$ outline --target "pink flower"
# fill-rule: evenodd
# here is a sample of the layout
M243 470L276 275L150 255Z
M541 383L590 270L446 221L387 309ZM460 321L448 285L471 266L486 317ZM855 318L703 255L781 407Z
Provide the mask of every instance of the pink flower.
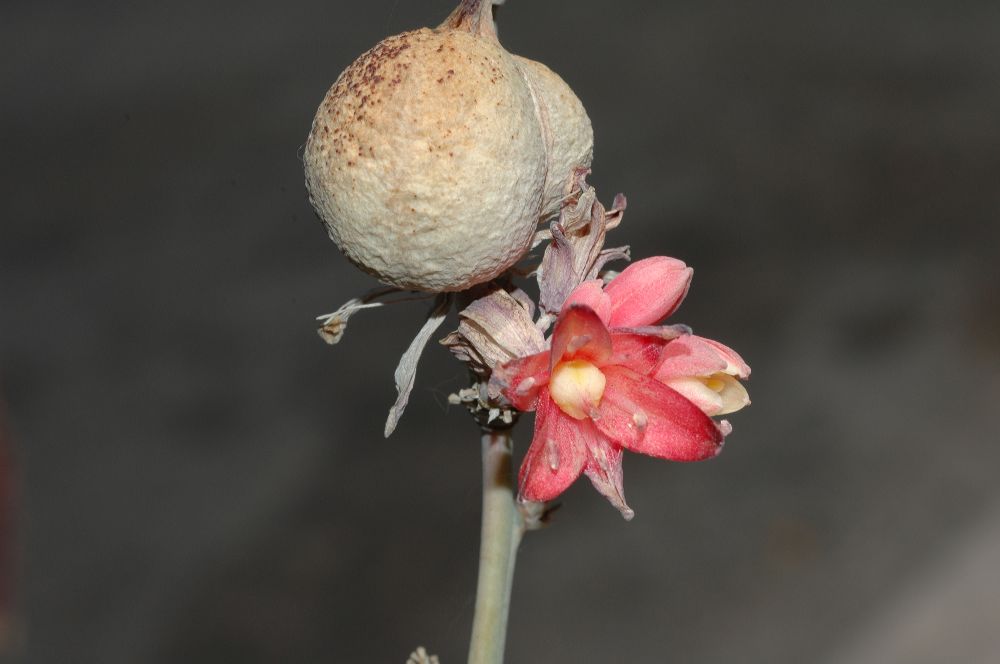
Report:
M668 257L653 257L632 264L605 287L600 280L585 281L569 295L556 322L549 350L513 360L496 368L494 378L506 398L520 411L537 410L533 440L520 469L520 500L543 502L555 499L583 473L629 520L634 514L625 502L622 484L622 453L624 449L674 461L697 461L717 456L731 427L724 421L718 424L709 417L736 411L750 402L738 378L746 378L751 371L738 354L720 343L692 335L685 327L651 327L675 311L687 293L693 271L682 262Z

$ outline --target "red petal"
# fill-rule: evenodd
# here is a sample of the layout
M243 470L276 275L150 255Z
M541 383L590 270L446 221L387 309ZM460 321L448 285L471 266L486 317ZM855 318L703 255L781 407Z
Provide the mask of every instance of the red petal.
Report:
M588 420L576 420L566 415L550 398L547 390L543 389L539 396L533 440L521 466L519 474L519 499L528 501L543 502L552 500L566 490L580 475L586 462L588 443L597 434Z
M610 333L595 311L584 305L571 305L563 310L557 321L552 335L551 358L551 368L562 362L577 359L585 360L600 366L612 356L612 343Z
M650 377L644 376L619 366L607 366L602 369L607 381L605 391L599 409L599 418L594 421L597 428L611 440L630 450L673 461L695 461L714 457L721 450L723 435L718 426L695 405L675 391Z
M711 339L696 337L716 350L725 361L727 365L725 372L742 379L746 379L750 376L751 370L749 366L737 352L727 346Z
M594 279L582 283L573 290L567 298L563 306L563 312L571 305L576 304L586 305L595 311L606 326L609 322L611 313L611 301L603 289L603 284L600 280Z
M544 351L540 353L512 360L495 368L490 381L498 385L502 393L517 410L528 411L535 409L539 391L549 383L549 351Z
M626 504L623 488L622 465L622 447L612 444L596 431L588 452L588 457L584 472L598 491L607 498L612 505L618 509L626 520L631 520L635 512ZM588 426L594 426L588 422Z
M653 257L633 263L605 287L605 293L610 297L612 309L609 327L626 327L650 325L663 319L675 311L687 293L693 273L681 260L665 257Z
M611 331L613 354L607 364L621 365L643 375L651 375L660 363L663 350L667 344L667 340L660 337L619 331Z
M663 351L663 362L656 372L657 379L664 380L677 377L696 376L707 376L720 372L743 378L749 377L750 369L736 352L720 343L693 335L686 335L670 342Z

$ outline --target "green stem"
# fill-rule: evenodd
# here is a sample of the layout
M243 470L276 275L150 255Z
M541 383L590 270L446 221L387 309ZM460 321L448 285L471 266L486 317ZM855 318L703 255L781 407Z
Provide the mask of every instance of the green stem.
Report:
M523 520L514 500L514 490L511 436L509 430L487 430L482 437L483 487L483 505L478 586L468 664L502 664L504 652L509 607L516 553L523 533Z

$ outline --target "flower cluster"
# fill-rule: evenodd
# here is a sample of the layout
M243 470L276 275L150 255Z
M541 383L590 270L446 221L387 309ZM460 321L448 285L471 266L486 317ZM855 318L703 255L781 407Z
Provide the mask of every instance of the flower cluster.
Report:
M747 393L737 379L749 377L750 369L737 353L720 343L695 336L682 326L652 326L677 310L690 285L692 270L674 258L656 257L634 263L606 285L599 280L587 280L570 293L557 317L549 349L496 366L491 380L517 410L537 412L533 439L519 474L521 500L542 502L554 499L583 473L628 519L634 514L625 502L622 486L622 454L624 449L674 461L694 461L715 457L731 427L724 420L718 424L709 417L733 412L750 403Z
M526 504L553 501L582 474L628 518L634 516L624 499L622 484L622 456L624 449L674 461L696 461L717 456L731 425L711 418L731 413L749 404L748 394L739 381L748 377L751 370L735 351L717 342L697 336L684 325L656 325L677 310L689 289L693 271L677 258L652 257L632 264L616 276L603 268L609 261L629 259L629 247L604 248L606 233L620 224L627 201L620 194L606 211L585 179L586 169L575 172L573 189L549 229L537 233L535 245L546 243L544 255L534 269L539 289L537 304L507 276L462 293L437 295L427 319L401 360L395 374L398 395L386 421L386 436L393 431L407 404L422 351L456 301L459 309L459 327L441 341L476 376L476 385L453 396L453 403L465 403L484 426L509 426L518 411L536 411L534 436L521 467L519 499ZM349 318L357 311L381 305L384 298L413 299L394 288L381 288L322 317L321 336L329 343L338 343Z

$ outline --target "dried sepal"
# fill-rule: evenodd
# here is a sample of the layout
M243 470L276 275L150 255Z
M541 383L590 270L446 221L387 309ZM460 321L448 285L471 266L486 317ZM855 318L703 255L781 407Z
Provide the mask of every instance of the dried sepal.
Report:
M595 189L586 183L586 176L589 170L581 169L574 175L575 190L564 203L558 219L552 222L548 235L550 241L536 274L540 289L539 305L547 318L556 315L561 309L567 297L582 282L595 278L609 261L620 259L628 260L628 247L604 249L606 233L620 224L626 204L626 198L620 194L616 196L612 209L608 210L597 200Z
M413 301L423 301L435 297L431 294L417 293L390 286L372 289L360 297L351 299L335 311L331 313L318 316L316 320L322 322L321 326L317 331L320 337L330 345L335 345L340 342L346 330L347 324L350 318L361 310L381 307L387 305Z
M319 316L315 319L323 324L317 331L320 337L329 345L335 345L342 339L349 319L360 310L381 307L386 303L376 301L382 297L403 292L402 290L394 287L382 287L370 291L361 297L351 299L335 311L331 313Z
M391 408L385 426L384 434L387 438L395 429L405 409L414 385L418 361L425 347L430 339L443 322L451 306L452 296L448 294L441 294L436 297L434 306L430 312L427 319L407 350L401 358L394 375L398 395L394 404Z
M458 329L440 341L459 359L466 363L473 372L480 376L489 376L494 367L518 357L534 354L544 349L545 343L542 333L536 328L531 316L533 307L522 290L513 293L498 288L485 296L475 300L459 313L460 321Z

